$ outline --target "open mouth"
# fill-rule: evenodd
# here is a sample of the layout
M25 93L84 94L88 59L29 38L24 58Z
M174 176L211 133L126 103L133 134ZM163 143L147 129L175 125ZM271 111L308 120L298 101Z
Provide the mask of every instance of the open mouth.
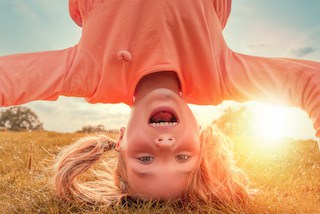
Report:
M176 115L172 110L166 109L158 109L152 113L149 120L149 124L152 126L174 126L178 124L178 119Z

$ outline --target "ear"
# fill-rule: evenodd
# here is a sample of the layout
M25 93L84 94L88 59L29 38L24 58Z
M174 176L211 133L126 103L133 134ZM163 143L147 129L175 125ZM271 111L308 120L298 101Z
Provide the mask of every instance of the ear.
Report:
M126 128L125 127L121 127L120 130L120 134L118 140L116 144L115 148L118 152L120 149L120 144L123 138Z

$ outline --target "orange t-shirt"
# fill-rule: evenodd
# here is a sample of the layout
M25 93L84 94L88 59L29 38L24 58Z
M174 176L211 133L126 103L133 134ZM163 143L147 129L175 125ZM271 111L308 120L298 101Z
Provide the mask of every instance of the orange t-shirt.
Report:
M320 63L302 60L277 58L268 58L249 56L236 53L229 49L223 38L222 31L227 21L231 8L231 0L157 0L153 1L141 0L128 1L114 0L69 0L70 15L76 23L82 27L82 37L78 44L65 50L13 55L0 57L0 105L5 106L24 103L34 100L55 100L59 95L85 97L89 103L118 103L122 102L131 105L134 91L139 80L144 76L151 73L161 71L175 71L181 83L183 97L188 103L199 104L218 104L225 100L246 101L250 100L278 102L301 107L307 112L313 121L318 136L320 136Z

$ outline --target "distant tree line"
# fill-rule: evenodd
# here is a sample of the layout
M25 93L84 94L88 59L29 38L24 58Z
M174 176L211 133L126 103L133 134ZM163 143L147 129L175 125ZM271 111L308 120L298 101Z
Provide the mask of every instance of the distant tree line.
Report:
M223 114L217 119L212 122L212 124L216 125L219 129L222 132L228 136L234 136L243 137L248 136L253 125L255 125L251 122L255 119L254 118L253 112L248 109L248 107L244 106L240 106L239 108L231 107L225 109Z
M43 130L43 125L40 121L37 115L30 109L26 107L22 106L14 106L2 111L0 111L0 130L20 131L37 130Z
M107 132L107 130L104 125L100 124L98 125L87 125L82 127L81 129L76 131L76 133L102 133Z
M30 109L26 107L22 106L15 106L9 108L5 110L0 111L0 131L4 130L17 131L39 130L43 130L43 123L39 119L37 115ZM230 136L231 135L244 136L250 128L250 122L253 117L251 110L250 112L247 107L243 106L239 108L229 108L225 109L224 113L219 118L212 122L214 124L224 133ZM97 125L87 125L76 131L76 133L105 133L111 130L107 130L104 125L101 124Z

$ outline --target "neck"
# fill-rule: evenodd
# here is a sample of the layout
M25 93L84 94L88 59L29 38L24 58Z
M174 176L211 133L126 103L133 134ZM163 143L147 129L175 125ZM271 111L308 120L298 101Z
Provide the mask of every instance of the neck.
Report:
M180 84L179 80L177 76L174 72L166 71L162 71L164 72L158 72L150 74L142 78L139 82L136 88L135 93L135 98L136 100L154 90L160 88L165 88L173 91L178 94L180 93Z

